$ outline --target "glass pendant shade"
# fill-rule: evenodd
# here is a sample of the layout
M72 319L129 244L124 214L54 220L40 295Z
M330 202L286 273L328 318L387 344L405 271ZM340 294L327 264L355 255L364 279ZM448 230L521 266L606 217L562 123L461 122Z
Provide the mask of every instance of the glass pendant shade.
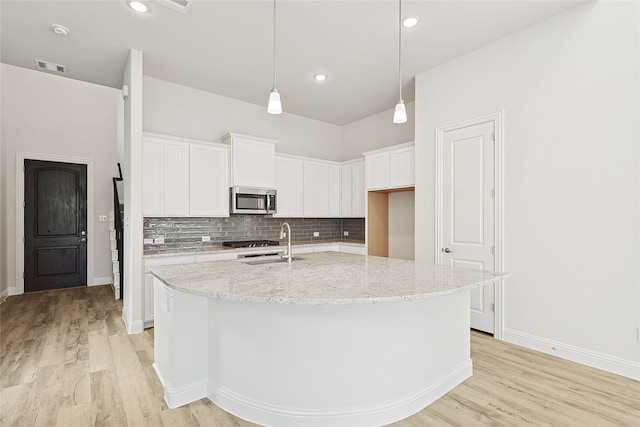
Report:
M393 123L399 124L408 122L407 121L407 115L404 101L401 98L396 105L395 108L393 119Z
M269 114L282 114L282 107L280 95L277 89L275 87L270 93L268 103L267 110Z

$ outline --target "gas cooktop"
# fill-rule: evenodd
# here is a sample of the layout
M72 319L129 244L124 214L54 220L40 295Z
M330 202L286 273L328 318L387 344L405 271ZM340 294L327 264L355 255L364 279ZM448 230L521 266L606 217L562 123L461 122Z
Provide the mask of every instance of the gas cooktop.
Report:
M272 240L244 240L242 241L231 241L223 242L223 246L235 248L258 247L279 246L279 242Z

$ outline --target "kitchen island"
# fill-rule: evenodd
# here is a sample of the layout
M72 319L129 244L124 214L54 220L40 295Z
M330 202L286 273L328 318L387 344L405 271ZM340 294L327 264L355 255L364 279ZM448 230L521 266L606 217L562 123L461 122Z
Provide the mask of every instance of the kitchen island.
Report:
M443 395L472 374L470 354L469 289L501 279L503 274L460 269L395 259L330 252L305 254L291 263L268 263L251 265L239 260L155 267L150 270L155 277L155 369L164 387L167 404L173 408L207 397L223 409L249 421L271 426L365 426L385 424L402 419L420 410Z

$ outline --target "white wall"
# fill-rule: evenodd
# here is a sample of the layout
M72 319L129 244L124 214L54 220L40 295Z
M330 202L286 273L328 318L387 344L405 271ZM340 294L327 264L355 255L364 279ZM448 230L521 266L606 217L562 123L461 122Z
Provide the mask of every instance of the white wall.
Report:
M410 191L404 192L393 192L388 194L389 210L388 222L389 226L388 230L389 238L388 242L389 248L389 257L402 259L415 260L415 192Z
M6 223L6 197L7 191L5 175L4 171L5 167L4 159L6 158L4 146L4 138L5 128L0 122L0 194L3 196L0 196L0 301L2 301L8 296L7 263L6 257L8 240L6 237L7 224ZM0 66L0 118L3 117L2 113L4 110L5 97L1 95L6 91L6 74L4 71L4 67Z
M640 379L640 347L635 330L640 324L640 260L639 93L639 6L637 2L597 2L581 5L416 77L416 165L434 164L434 128L504 109L505 116L505 270L513 275L506 285L505 338L549 353L554 345L556 354ZM434 260L434 176L433 167L416 167L416 260Z
M89 237L88 256L92 254L91 245L93 243L94 265L93 277L88 277L89 283L111 283L111 259L108 222L97 222L98 215L107 215L112 208L112 177L117 172L116 162L117 116L120 92L114 89L40 72L2 64L2 162L1 168L3 209L2 216L2 270L0 290L15 287L16 267L15 244L16 236L16 160L18 152L45 155L92 159L94 167L94 218L88 218L88 223L93 223L94 235Z
M369 151L407 142L414 141L414 135L415 123L414 119L415 113L415 102L408 102L406 105L408 122L403 124L394 124L392 120L395 105L388 110L367 117L355 122L345 125L342 129L342 149L341 160L348 160L361 158L363 152Z
M275 151L329 160L340 160L341 152L341 127L291 114L269 115L266 111L266 106L257 105L153 78L144 76L144 131L205 140L217 140L226 133L233 132L278 140ZM268 95L268 89L265 93L265 103Z

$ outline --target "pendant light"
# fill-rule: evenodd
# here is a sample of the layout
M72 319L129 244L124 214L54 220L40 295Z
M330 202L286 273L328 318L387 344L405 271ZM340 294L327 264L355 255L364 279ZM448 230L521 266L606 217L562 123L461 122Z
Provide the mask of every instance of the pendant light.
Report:
M405 105L404 101L402 98L402 70L401 66L402 28L402 0L399 0L399 4L398 25L399 35L398 39L399 43L398 54L398 62L399 96L399 100L395 107L393 118L393 123L399 124L407 122L407 117Z
M273 87L269 95L267 110L268 114L282 114L282 106L281 102L280 95L276 86L276 0L274 0L273 5Z

